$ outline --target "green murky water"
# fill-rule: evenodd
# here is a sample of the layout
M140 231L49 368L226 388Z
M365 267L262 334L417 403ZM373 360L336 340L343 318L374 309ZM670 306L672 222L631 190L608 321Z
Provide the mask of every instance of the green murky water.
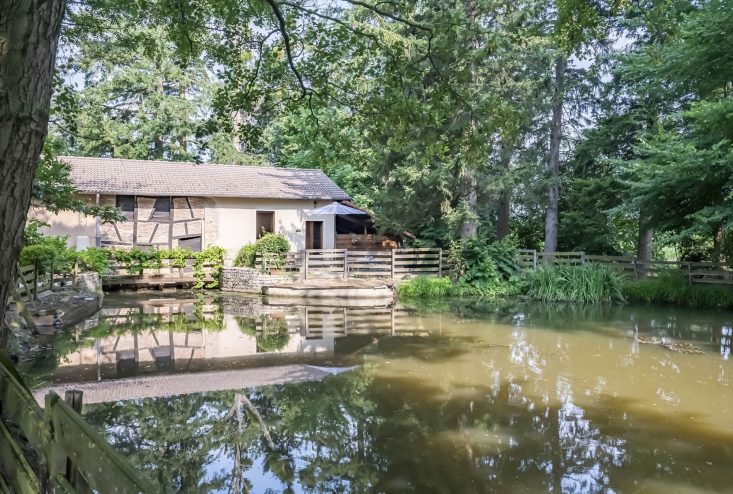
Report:
M733 397L730 354L733 314L627 307L559 307L518 303L514 306L467 305L426 309L277 306L252 298L183 295L171 300L124 296L108 297L99 317L48 341L46 356L26 365L25 374L37 386L86 386L84 414L108 439L166 492L376 492L453 493L508 492L733 492ZM685 353L663 347L673 342L674 348L703 353Z

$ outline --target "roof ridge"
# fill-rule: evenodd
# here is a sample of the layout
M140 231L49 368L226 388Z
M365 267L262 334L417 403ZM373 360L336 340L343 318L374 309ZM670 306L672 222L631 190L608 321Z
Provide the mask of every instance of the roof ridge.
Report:
M144 163L167 164L182 164L198 166L204 165L207 166L230 167L261 169L271 169L294 170L314 171L326 174L322 169L316 167L310 168L283 166L269 164L261 165L243 164L225 163L201 162L170 160L158 160L127 158L116 158L88 156L58 155L57 159L61 160L68 159L96 160L113 161L128 161Z

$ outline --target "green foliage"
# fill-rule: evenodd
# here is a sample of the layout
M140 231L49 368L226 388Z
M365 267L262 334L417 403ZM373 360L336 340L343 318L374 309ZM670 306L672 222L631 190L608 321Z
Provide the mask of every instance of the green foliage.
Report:
M623 294L628 302L646 304L668 304L706 309L733 309L733 290L727 286L701 285L689 284L686 276L678 274L669 274L663 273L658 276L634 281L629 281L623 285Z
M279 233L267 233L263 235L254 243L246 245L240 249L234 261L234 266L243 267L255 267L256 257L257 254L276 254L273 259L268 258L268 262L272 261L276 268L283 262L283 254L287 253L290 249L290 244L286 237Z
M77 255L80 266L84 269L97 272L102 276L108 273L110 268L108 252L104 249L95 247L90 247L82 251L78 251Z
M194 252L188 248L177 247L172 249L161 249L158 254L161 259L166 259L170 260L170 266L178 268L185 268L188 260L194 258Z
M579 265L562 264L548 265L540 265L535 271L527 271L524 278L524 292L529 297L540 301L593 303L619 301L623 300L623 291L624 275L619 271L609 267L591 263Z
M459 242L452 243L448 255L448 262L454 280L461 284L478 286L495 284L501 281L513 281L521 268L517 260L515 243L509 239L498 242L493 242L481 236Z
M225 249L217 246L210 246L199 252L194 252L194 274L198 280L194 288L216 288L219 284L219 277L224 260ZM205 267L208 267L212 281L207 284L204 280L206 274Z
M54 213L62 211L75 211L91 217L98 216L103 223L126 221L117 207L109 206L98 206L81 199L78 195L75 187L70 178L70 169L68 164L58 159L52 146L47 142L44 146L44 150L37 168L33 183L32 196L33 205L42 207Z
M450 297L453 293L454 285L450 278L444 277L416 277L400 283L397 287L398 296L412 298L424 298L429 299Z
M410 299L422 299L467 298L494 299L519 294L519 284L515 281L505 281L501 280L487 281L475 284L469 284L464 282L454 283L449 277L416 277L400 283L397 287L398 296Z
M142 275L145 269L151 269L160 268L162 265L159 251L151 250L143 250L138 248L128 249L116 249L107 249L109 258L113 259L122 264L125 270L132 274Z
M25 246L21 251L19 259L20 266L33 265L37 264L42 273L53 268L54 272L68 272L72 270L77 254L75 250L66 246L67 237L41 236L35 239L35 243Z
M255 265L257 249L257 243L251 243L242 247L239 251L233 262L233 265L239 267L254 267Z
M129 249L101 249L107 258L121 263L128 272L141 275L145 269L161 269L163 260L170 260L171 266L181 268L186 267L188 259L193 259L194 276L198 279L193 288L216 288L219 284L219 275L222 267L225 250L217 246L210 246L199 252L194 252L186 248L180 248L156 250L145 250L137 248ZM207 283L204 279L207 274L207 269L213 280Z
M39 243L43 240L44 236L40 229L46 227L51 226L47 223L42 221L35 218L31 218L26 221L25 228L23 234L23 245L27 246Z

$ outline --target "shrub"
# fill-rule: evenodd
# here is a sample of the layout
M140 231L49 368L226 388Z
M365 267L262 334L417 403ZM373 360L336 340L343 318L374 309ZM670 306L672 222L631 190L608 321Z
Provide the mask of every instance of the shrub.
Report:
M521 268L518 262L516 254L516 247L512 241L508 239L497 242L493 242L481 237L477 237L459 242L452 242L449 252L448 262L452 270L452 278L460 284L491 286L495 286L501 281L510 281L515 279Z
M234 266L245 267L255 267L256 253L286 254L290 249L290 243L284 235L277 233L266 233L254 243L246 245L240 249L234 261Z
M101 275L108 273L110 269L109 260L109 252L104 249L96 247L90 247L85 250L78 253L78 259L81 267L98 273Z
M699 308L733 308L733 289L726 286L696 285L690 285L684 275L670 273L660 275L656 277L626 282L623 287L623 295L630 302L649 304L671 304Z
M256 241L257 248L257 252L278 253L287 253L290 248L290 244L284 235L277 233L266 233Z
M257 247L256 243L252 243L246 245L240 249L238 253L233 262L234 266L241 267L254 267L256 258Z
M22 248L19 258L19 261L22 266L37 264L42 272L49 270L52 264L55 272L71 271L77 255L76 251L66 246L67 237L45 236L39 236L32 245L28 245Z
M610 267L590 263L581 265L573 265L561 264L540 266L534 271L528 271L525 275L525 292L528 297L544 301L558 301L592 303L616 301L623 301L623 291L624 277L622 273Z

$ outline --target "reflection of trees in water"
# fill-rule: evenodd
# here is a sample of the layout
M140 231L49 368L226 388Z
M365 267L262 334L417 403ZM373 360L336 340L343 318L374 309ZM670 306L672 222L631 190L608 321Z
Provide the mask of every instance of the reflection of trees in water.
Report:
M290 340L290 333L286 319L281 317L274 317L270 315L264 315L258 318L234 316L239 328L243 333L256 338L257 352L273 352L281 350L286 347ZM258 322L259 320L260 326L258 331Z
M299 484L307 492L475 492L502 491L506 488L560 492L595 492L632 486L632 481L658 475L673 482L719 486L727 474L722 470L704 473L694 467L702 462L695 438L680 436L674 421L628 415L623 404L603 399L596 410L576 406L571 381L563 378L546 383L545 395L535 396L522 376L501 375L497 369L485 388L453 390L413 377L377 377L369 367L318 381L263 388L256 391L225 392L89 406L88 420L105 429L113 444L131 457L132 461L172 491L226 491L233 485L246 492L252 485L286 491ZM673 438L686 446L673 450L664 447ZM726 447L723 443L715 462L724 463ZM256 409L269 433L250 410L245 399Z

